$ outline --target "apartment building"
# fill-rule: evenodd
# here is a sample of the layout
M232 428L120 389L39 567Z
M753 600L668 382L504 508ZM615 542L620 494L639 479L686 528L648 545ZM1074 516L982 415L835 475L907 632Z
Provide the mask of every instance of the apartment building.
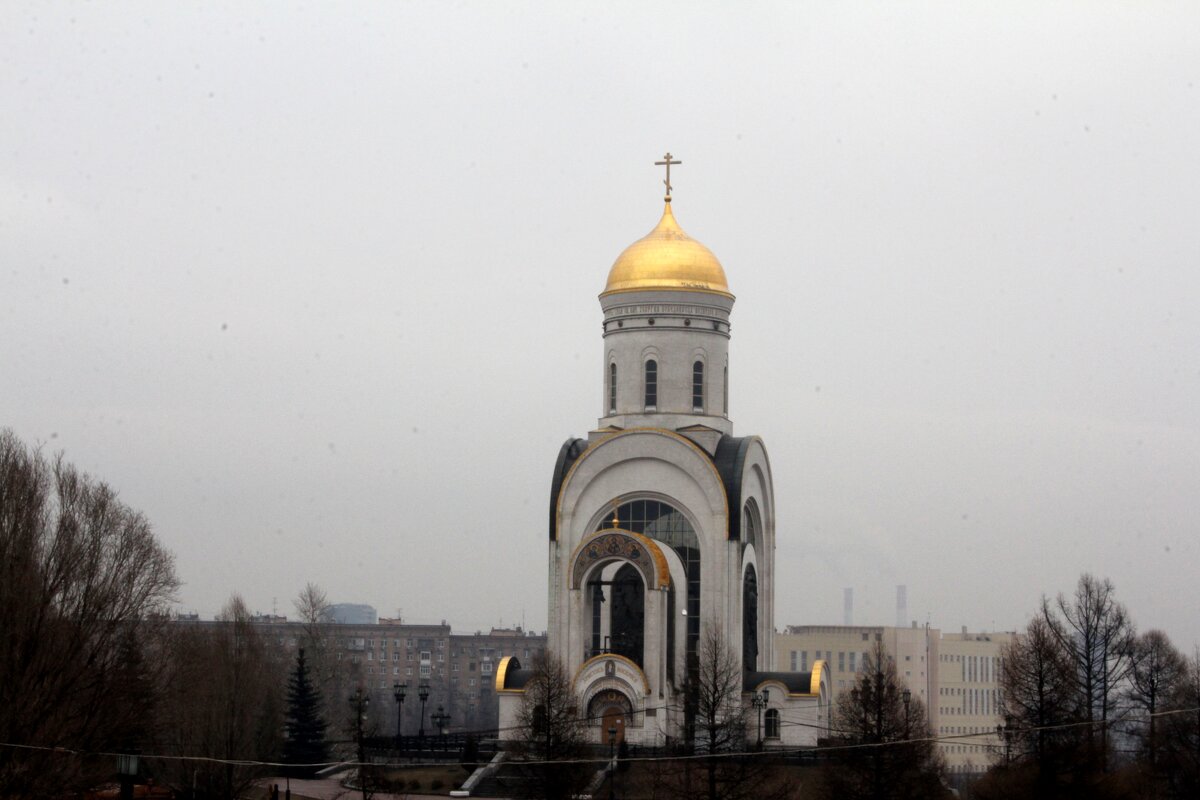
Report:
M410 624L397 619L379 618L375 624L329 622L319 627L336 675L326 688L327 716L332 725L340 726L348 713L348 696L360 686L370 694L368 717L371 729L382 735L396 734L398 721L403 735L437 734L431 715L440 707L449 717L447 732L478 732L486 736L498 727L498 706L494 688L494 669L503 656L516 656L525 664L546 646L546 635L515 628L498 628L470 633L455 633L445 621L438 624ZM309 638L306 624L275 615L256 615L253 620L271 658L279 663L281 679L286 680L299 648ZM177 624L222 625L190 615L178 617ZM407 684L403 705L395 700L394 685ZM428 695L423 709L418 690L420 683L428 683Z
M1003 722L999 715L1001 648L1015 637L1015 633L970 633L964 627L960 633L950 634L914 624L910 627L864 626L789 626L775 637L776 669L804 670L817 659L826 661L833 704L841 692L851 687L873 645L880 641L895 660L898 676L925 705L930 728L940 740L938 746L950 774L965 779L987 770L1003 752L995 730Z
M841 691L852 685L876 642L880 642L895 659L898 676L906 683L915 696L928 706L933 687L931 665L937 663L939 631L925 627L918 627L915 623L911 629L881 626L789 626L775 637L776 669L806 671L810 664L819 659L825 659L834 703Z
M986 771L1002 754L1003 742L996 732L997 726L1003 723L998 711L1001 694L1001 648L1016 637L1015 633L970 633L964 627L959 634L942 634L939 651L936 686L937 722L934 730L940 740L939 748L952 775L970 775Z

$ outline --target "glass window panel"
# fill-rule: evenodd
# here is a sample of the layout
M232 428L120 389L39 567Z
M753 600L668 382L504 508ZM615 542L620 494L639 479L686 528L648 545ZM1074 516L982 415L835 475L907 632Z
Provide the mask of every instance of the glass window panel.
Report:
M652 408L657 406L657 362L654 360L650 360L645 363L645 407Z

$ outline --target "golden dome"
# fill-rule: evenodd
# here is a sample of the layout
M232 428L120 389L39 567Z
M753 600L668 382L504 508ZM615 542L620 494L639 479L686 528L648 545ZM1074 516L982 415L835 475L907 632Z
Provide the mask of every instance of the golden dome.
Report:
M616 260L611 268L603 294L642 290L673 289L711 292L731 297L722 265L709 249L683 232L673 215L668 197L662 218L651 232L626 248Z

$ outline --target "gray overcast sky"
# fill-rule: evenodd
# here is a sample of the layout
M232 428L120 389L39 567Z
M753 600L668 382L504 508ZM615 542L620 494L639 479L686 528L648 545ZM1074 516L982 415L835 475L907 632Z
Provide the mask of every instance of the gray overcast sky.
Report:
M1020 627L1044 593L1070 589L1083 569L1110 577L1141 628L1164 627L1184 649L1200 641L1200 358L1200 9L1194 4L515 4L6 4L0 17L0 423L110 481L178 556L181 608L210 615L236 590L258 611L284 610L306 581L320 582L333 598L470 630L502 622L545 627L546 514L551 467L561 441L594 427L601 401L600 291L612 260L659 219L662 175L652 164L667 148L684 162L673 174L679 223L723 260L734 294L731 387L735 432L765 437L779 494L777 624L841 623L842 587L855 587L857 622L892 624L895 584L908 584L910 616L950 630Z

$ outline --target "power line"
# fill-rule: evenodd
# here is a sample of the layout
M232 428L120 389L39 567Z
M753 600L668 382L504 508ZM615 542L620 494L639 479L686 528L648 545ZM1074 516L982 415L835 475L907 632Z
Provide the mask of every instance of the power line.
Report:
M994 735L994 732L874 742L854 743L748 751L733 751L684 755L648 756L632 756L621 760L629 762L653 762L784 756L903 746L922 743L954 742L961 739ZM245 759L226 759L214 757L158 754L140 754L138 758L207 763L236 766L325 768L334 766L353 767L413 768L444 766L444 761L421 763L408 762L384 763L348 761L334 761L303 764L293 764ZM0 743L2 747L84 757L116 757L128 754L103 751L86 751L69 748L5 743ZM1091 726L1106 726L1118 724L1118 720L1098 720L1014 729L1011 733L1017 734ZM532 766L551 764L607 764L610 760L605 757L555 760L521 761L521 765ZM1162 717L1199 712L1200 706L1153 713L1147 717Z

